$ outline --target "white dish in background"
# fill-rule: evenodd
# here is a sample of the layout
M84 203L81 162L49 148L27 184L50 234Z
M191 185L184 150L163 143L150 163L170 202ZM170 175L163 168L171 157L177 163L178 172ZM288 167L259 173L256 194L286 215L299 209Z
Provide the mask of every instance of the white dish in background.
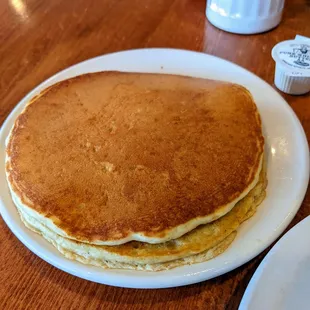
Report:
M239 308L239 310L249 310L274 309L289 310L293 309L300 310L306 310L310 309L310 216L309 216L293 228L281 238L264 259L256 271L247 288Z
M234 33L243 34L251 34L265 32L275 27L280 23L285 0L274 0L270 1L258 0L207 0L206 15L209 21L215 26L223 30Z
M71 67L55 75L41 84L30 93L16 106L3 125L0 135L0 210L3 218L12 231L28 248L50 264L69 273L91 281L117 286L139 288L158 288L180 286L200 282L218 276L234 269L247 262L268 247L283 232L298 210L302 201L307 188L309 172L309 152L306 138L302 127L295 114L281 96L268 84L253 74L234 64L213 56L189 51L166 49L141 49L110 54L91 59ZM98 267L90 266L66 259L50 244L40 236L27 229L21 222L15 207L11 200L5 177L4 165L5 149L5 140L15 119L22 110L29 99L47 87L61 80L85 73L105 70L169 73L230 81L244 85L252 92L262 117L266 141L267 169L268 178L267 197L259 207L257 213L240 227L236 238L230 247L221 255L207 262L176 268L168 271L156 272L129 271L123 270L106 270Z

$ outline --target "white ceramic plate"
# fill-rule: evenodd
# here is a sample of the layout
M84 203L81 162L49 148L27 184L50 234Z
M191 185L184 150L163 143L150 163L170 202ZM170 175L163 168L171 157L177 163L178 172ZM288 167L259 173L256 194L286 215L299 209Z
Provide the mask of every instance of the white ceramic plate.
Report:
M99 57L80 63L57 74L41 84L23 99L12 112L4 124L0 136L0 189L1 193L0 208L2 217L15 235L32 251L49 263L71 274L93 281L116 286L142 288L158 288L179 286L195 283L215 277L238 267L256 256L272 243L285 229L296 213L302 201L308 184L309 166L307 141L301 125L292 110L280 95L273 88L253 74L234 64L210 55L181 50L165 49L143 49L116 53ZM268 171L268 190L267 197L254 216L241 227L234 242L223 254L210 261L156 273L118 270L106 270L96 267L89 266L66 259L51 245L42 238L24 227L11 200L5 178L4 166L5 146L5 140L14 121L31 97L37 94L48 86L65 79L84 73L109 70L171 73L196 77L210 78L234 82L244 85L252 92L261 114L265 133Z
M272 249L264 259L256 271L247 288L239 308L239 310L262 310L260 309L270 310L274 309L289 310L293 309L300 310L306 310L310 309L310 216L309 216L301 222L280 239L280 240Z

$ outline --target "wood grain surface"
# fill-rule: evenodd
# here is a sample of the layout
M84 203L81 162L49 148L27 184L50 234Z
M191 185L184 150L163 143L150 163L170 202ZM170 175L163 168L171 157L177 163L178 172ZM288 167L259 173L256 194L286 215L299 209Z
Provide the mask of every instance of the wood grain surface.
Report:
M80 0L71 1L59 0L0 0L0 125L21 98L39 83L60 70L86 59L107 53L128 49L150 47L171 47L199 51L215 55L234 62L253 72L269 83L273 85L274 63L270 55L272 47L279 41L294 38L296 34L310 36L310 2L306 0L287 0L283 20L279 27L264 34L245 36L226 33L215 28L205 19L205 0L97 0L92 1ZM156 290L141 290L117 288L92 283L69 275L51 266L33 254L13 235L1 218L0 221L0 309L178 309L237 309L245 289L252 275L267 251L238 269L215 279L186 287ZM283 95L299 117L309 140L310 136L310 94L303 96ZM297 223L310 213L310 191L290 227Z

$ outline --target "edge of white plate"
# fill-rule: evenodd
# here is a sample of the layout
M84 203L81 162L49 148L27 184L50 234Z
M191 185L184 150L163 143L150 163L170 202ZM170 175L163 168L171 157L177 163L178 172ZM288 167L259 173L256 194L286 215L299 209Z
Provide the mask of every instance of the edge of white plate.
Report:
M304 229L305 226L310 224L310 216L308 216L298 223L279 239L277 243L273 247L264 258L256 270L249 283L245 291L238 309L241 310L250 310L250 306L257 286L264 273L266 267L273 256L281 247L284 244L296 233Z
M197 57L207 56L215 59L220 60L245 72L253 78L260 80L267 87L283 102L283 108L287 110L291 115L297 128L298 128L302 139L304 140L302 153L304 153L305 163L305 169L302 177L303 181L299 197L296 201L291 211L272 236L265 240L263 245L258 245L249 252L243 259L237 258L228 262L220 269L207 269L197 273L181 273L177 275L170 275L165 278L164 282L161 275L167 271L153 273L147 272L131 271L124 273L120 270L115 271L112 275L103 279L98 276L97 272L86 271L88 266L73 262L63 257L53 254L52 258L43 253L44 251L40 250L40 245L33 245L34 238L26 238L20 225L15 226L12 222L10 215L0 197L0 213L8 226L17 238L29 249L41 258L57 268L75 276L98 283L122 287L135 288L164 288L182 286L200 282L213 278L228 272L237 268L249 261L258 255L275 241L283 232L297 213L302 202L308 186L309 176L309 149L307 139L301 123L294 112L281 95L262 79L249 71L233 63L215 56L197 52L177 49L157 48L151 48L149 49L136 49L107 54L92 58L71 66L57 73L41 83L25 96L16 106L11 112L3 124L0 133L0 139L4 134L4 130L13 115L21 108L21 104L29 100L41 89L53 84L53 81L75 68L95 61L103 57L111 57L125 53L149 52L166 53L188 53L193 54ZM148 71L140 71L130 70L133 72L150 72ZM82 269L84 273L77 272L77 269ZM72 267L64 267L65 262ZM103 269L100 273L110 272ZM169 72L157 70L165 74ZM88 72L96 72L96 70L91 70ZM79 75L79 74L69 76L71 77ZM78 264L77 268L73 267ZM66 76L64 79L70 78Z

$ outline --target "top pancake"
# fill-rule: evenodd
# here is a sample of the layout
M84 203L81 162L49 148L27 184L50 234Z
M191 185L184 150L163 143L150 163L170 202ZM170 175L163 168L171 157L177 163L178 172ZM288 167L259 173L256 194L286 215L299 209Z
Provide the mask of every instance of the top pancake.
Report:
M250 93L244 88L238 85L210 80L168 75L110 72L103 72L84 75L58 83L45 91L31 102L17 119L8 140L6 172L12 193L20 198L24 206L30 208L35 216L52 230L63 236L77 240L97 244L115 245L135 240L153 243L158 243L177 238L198 226L212 221L224 215L256 185L261 167L264 140L262 135L260 118Z

